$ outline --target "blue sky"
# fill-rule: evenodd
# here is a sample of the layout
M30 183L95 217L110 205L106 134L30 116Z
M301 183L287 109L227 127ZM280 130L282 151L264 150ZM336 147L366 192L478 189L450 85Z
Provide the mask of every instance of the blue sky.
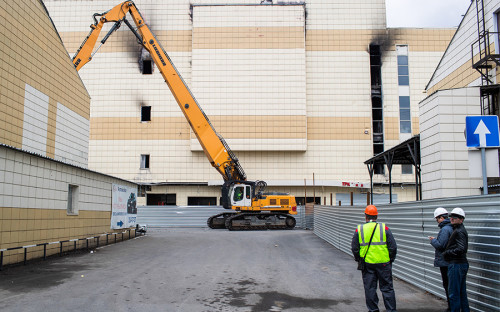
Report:
M472 0L386 0L387 20L387 27L432 27L436 28L443 27L457 27L470 4Z

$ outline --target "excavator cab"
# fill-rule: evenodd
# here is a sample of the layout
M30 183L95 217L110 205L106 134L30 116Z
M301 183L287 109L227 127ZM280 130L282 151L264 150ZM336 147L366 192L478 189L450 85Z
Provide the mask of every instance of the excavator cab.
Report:
M230 188L231 200L231 205L234 207L249 207L251 206L252 198L251 186L249 185L245 185L240 184L236 185L232 185Z

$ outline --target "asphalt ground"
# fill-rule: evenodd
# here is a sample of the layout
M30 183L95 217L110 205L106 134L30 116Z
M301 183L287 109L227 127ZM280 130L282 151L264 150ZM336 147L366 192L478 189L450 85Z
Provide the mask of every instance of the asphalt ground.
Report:
M0 274L0 311L230 311L290 311L366 311L361 275L352 257L338 250L306 230L233 232L225 230L176 228L172 229L149 229L146 236L102 247L92 252L87 251L30 263L26 265L4 267ZM396 279L394 283L399 312L443 312L446 302L402 281ZM379 307L384 311L382 298Z

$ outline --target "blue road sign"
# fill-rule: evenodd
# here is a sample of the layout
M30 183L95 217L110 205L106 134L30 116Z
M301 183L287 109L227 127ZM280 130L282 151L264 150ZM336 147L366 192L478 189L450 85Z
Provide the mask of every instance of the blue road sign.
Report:
M467 147L499 147L500 145L499 125L498 116L492 115L485 115L483 116L466 116L466 141Z

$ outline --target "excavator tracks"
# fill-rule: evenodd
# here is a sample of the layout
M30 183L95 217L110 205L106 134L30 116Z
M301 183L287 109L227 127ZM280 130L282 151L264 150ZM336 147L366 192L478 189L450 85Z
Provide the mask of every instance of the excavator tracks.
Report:
M229 212L227 213L222 213L212 216L208 218L207 223L208 227L212 229L225 229L225 221L230 217L236 215L236 213L234 212Z
M225 227L229 230L233 231L242 230L290 230L294 228L296 224L296 220L292 217L286 214L282 213L237 213L232 216L228 217L225 222Z
M212 229L223 229L225 228L232 231L245 230L290 230L294 228L296 224L296 220L292 216L282 213L243 213L229 212L227 213L221 213L210 217L207 221L208 227Z

